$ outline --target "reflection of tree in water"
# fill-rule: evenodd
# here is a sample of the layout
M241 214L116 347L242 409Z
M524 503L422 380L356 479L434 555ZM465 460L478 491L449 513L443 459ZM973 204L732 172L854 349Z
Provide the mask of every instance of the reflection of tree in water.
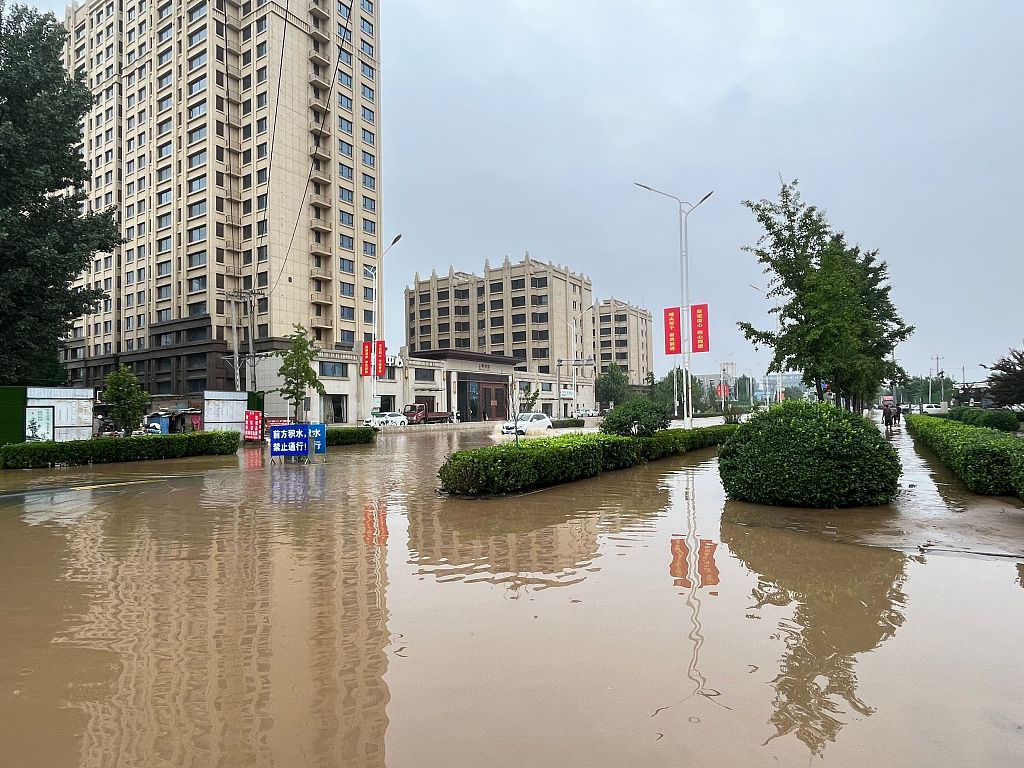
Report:
M775 711L769 720L776 730L770 740L793 732L816 756L822 754L827 743L835 741L844 723L847 707L866 717L876 711L857 696L856 656L873 650L890 637L903 622L904 555L889 549L831 543L816 536L785 529L751 526L745 519L745 507L728 503L722 517L721 539L760 579L752 593L757 607L795 605L792 621L780 621L779 628L787 647L773 682Z

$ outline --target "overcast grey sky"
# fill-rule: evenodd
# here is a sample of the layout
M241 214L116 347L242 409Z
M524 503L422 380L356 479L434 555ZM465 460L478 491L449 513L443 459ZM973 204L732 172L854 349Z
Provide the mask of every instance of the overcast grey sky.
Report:
M917 332L896 354L911 373L926 374L930 355L941 354L945 370L980 379L980 367L1024 340L1024 266L1020 237L1024 152L1022 2L806 2L643 0L381 0L385 235L404 234L385 264L389 348L404 343L401 292L417 270L481 269L484 259L520 258L524 251L591 275L598 297L614 296L649 307L655 317L656 369L660 376L672 364L662 355L661 308L678 303L679 269L674 203L633 187L638 180L694 201L712 188L716 194L690 218L691 298L710 305L712 352L695 356L695 372L713 372L724 357L743 370L761 374L770 356L745 342L734 324L740 319L770 325L766 302L747 285L766 281L755 261L739 249L760 234L740 200L776 196L781 176L800 179L805 199L826 208L834 226L866 248L878 248L891 269L894 301ZM63 3L46 4L62 16Z
M394 300L416 270L480 269L484 259L518 258L525 251L590 274L597 293L644 304L654 312L659 352L661 308L678 303L679 281L674 203L633 187L638 180L694 201L713 188L715 195L690 217L691 299L710 304L712 352L695 356L695 371L711 372L726 355L742 369L762 371L769 358L745 342L734 324L741 319L770 324L765 301L747 285L766 280L750 255L739 250L759 235L741 200L776 195L780 176L800 179L805 199L826 208L834 225L865 247L878 248L891 267L895 303L918 332L896 354L912 372L927 373L930 355L944 355L943 368L981 377L980 362L988 363L1024 338L1024 268L1019 231L1024 173L1024 108L1020 94L1024 2L722 2L566 0L383 0L382 14L386 160L386 230L405 237L388 255L389 335L403 336L401 309ZM671 365L660 353L655 360L659 375Z

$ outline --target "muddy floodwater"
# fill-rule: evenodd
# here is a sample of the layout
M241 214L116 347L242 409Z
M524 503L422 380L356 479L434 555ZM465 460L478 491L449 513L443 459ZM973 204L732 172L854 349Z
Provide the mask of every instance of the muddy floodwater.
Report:
M711 450L511 499L470 502L436 496L436 468L453 449L493 442L488 433L464 431L381 435L375 445L332 449L327 464L271 466L258 449L231 456L0 475L0 765L7 767L301 766L486 767L503 766L1011 766L1024 764L1024 513L1018 500L975 498L897 432L905 469L898 503L881 509L810 513L726 502Z

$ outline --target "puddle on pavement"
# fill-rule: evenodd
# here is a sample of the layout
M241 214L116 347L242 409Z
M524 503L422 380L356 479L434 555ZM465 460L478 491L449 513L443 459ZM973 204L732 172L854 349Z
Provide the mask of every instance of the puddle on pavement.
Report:
M901 497L893 507L835 512L768 509L725 501L712 452L702 452L514 498L481 502L438 497L434 472L447 452L491 439L467 433L382 435L377 444L334 450L327 465L271 467L257 450L225 458L0 475L0 733L5 765L18 766L611 766L824 764L829 766L1008 765L1024 760L1024 712L1018 687L1024 678L1024 559L936 554L934 548L1017 554L1024 538L1024 513L1016 500L972 497L897 434L906 469Z

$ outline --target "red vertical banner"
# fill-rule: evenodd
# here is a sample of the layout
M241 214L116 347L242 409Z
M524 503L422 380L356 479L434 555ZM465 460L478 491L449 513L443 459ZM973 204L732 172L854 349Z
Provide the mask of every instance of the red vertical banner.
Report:
M681 307L671 307L664 310L665 355L673 355L682 353L681 318Z
M370 376L372 372L372 363L373 343L370 341L363 341L360 364L360 376Z
M691 328L692 352L696 353L709 351L708 304L691 305Z
M386 344L384 340L376 340L375 359L375 372L377 378L384 378L386 371Z

